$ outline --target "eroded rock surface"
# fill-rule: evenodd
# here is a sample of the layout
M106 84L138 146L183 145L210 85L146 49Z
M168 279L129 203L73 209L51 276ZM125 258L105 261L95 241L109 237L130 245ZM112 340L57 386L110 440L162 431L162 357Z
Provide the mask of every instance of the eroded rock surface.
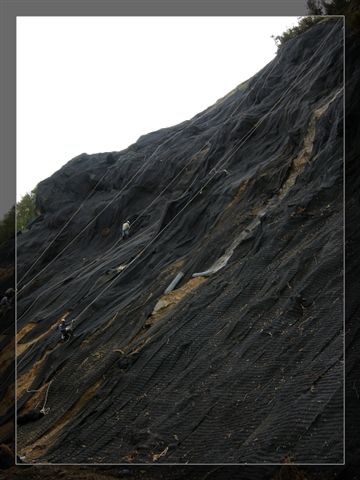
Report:
M324 21L288 43L273 61L250 80L189 121L144 136L124 151L91 155L81 154L38 186L38 205L43 218L18 238L18 267L19 391L18 406L21 416L30 408L47 406L48 413L38 420L18 427L18 452L32 462L99 463L242 463L283 462L338 463L343 457L343 35L342 20ZM63 315L74 321L74 338L61 344L55 327ZM186 274L169 297L176 300L154 312L168 285L180 270ZM120 238L122 221L132 222L131 237L123 242ZM29 269L46 247L50 247L28 274ZM61 229L81 205L80 209L65 229ZM191 277L198 272L201 282Z

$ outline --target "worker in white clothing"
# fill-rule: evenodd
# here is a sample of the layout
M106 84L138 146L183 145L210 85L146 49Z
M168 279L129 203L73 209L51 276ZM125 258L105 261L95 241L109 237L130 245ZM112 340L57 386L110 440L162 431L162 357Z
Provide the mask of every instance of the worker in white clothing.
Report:
M130 227L130 223L128 219L127 221L123 223L122 228L122 237L123 239L128 237L129 235Z

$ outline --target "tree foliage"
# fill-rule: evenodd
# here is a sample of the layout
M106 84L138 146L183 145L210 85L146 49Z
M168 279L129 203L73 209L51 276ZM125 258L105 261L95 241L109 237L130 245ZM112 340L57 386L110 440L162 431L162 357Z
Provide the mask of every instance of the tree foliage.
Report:
M24 195L19 202L8 211L0 222L0 245L11 239L15 234L15 216L16 214L17 230L24 230L30 221L36 218L37 214L36 203L36 189Z
M360 4L359 0L308 0L307 3L308 10L311 15L345 15L346 26L355 33L358 34L360 33Z
M350 5L354 1L350 0L308 0L307 3L308 10L311 15L345 15Z
M358 34L360 33L360 5L359 0L308 0L307 5L309 13L313 15L344 15L345 17L347 27L355 33Z
M290 28L278 36L273 37L276 43L279 48L285 44L286 42L307 30L317 23L326 19L325 15L345 15L348 26L353 30L359 32L360 30L360 11L359 0L307 0L307 8L310 16L301 17L297 26Z
M280 48L287 42L291 39L296 37L301 33L307 30L313 26L323 20L323 18L318 16L307 16L299 19L299 23L295 26L288 29L278 36L273 37L277 46Z
M26 193L17 204L16 209L17 229L22 230L26 228L27 224L37 216L36 209L36 188L29 193Z

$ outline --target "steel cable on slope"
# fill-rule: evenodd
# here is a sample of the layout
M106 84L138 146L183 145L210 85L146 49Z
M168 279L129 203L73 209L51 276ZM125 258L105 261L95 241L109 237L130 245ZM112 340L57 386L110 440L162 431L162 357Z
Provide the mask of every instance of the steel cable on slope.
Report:
M227 155L228 157L220 167L221 168L226 165L227 161L230 159L231 155L237 151L240 147L244 145L244 144L252 133L256 130L265 119L267 115L271 113L271 112L279 103L282 99L281 97L273 106L273 108L263 117L257 123L241 140L241 144L233 147ZM138 220L147 210L162 194L166 189L166 187L149 205L137 219ZM200 188L200 194L202 191L212 179L213 177ZM179 172L174 179L178 177L186 167L189 161ZM301 82L308 75L313 71L310 70L305 76L301 78ZM216 172L216 166L211 170ZM296 84L292 86L291 85L290 89L297 85ZM287 90L283 96L285 96L288 92ZM117 241L113 248L116 246Z
M194 154L190 159L181 169L176 175L166 186L147 206L140 214L132 224L133 227L152 206L165 192L172 184L183 172L190 164L193 161ZM105 260L104 264L104 256L108 256L115 250L116 246L121 242L121 237L106 251L102 255L102 260L95 260L81 268L77 273L77 278L81 272L86 270L90 268L94 263L101 263L100 269L107 264ZM69 278L73 277L73 274L71 274L67 277L66 277L54 285L50 286L38 295L24 313L20 316L18 320L21 320L29 311L39 298L49 291L53 290L57 286L65 282ZM150 229L150 227L142 232L142 236L145 232L145 231ZM112 256L111 261L115 260ZM91 273L97 272L92 270ZM197 153L198 153L202 150L200 149Z
M264 121L267 117L286 96L293 88L297 86L298 82L297 81L313 58L321 49L336 28L338 22L336 22L335 26L328 35L319 46L302 68L302 69L296 77L292 84L283 93L268 112L262 116L259 120L238 142L225 156L225 160L221 159L213 168L214 173L212 177L201 187L200 192L204 189L213 178L216 173L216 169L221 162L220 168L222 169L230 159L232 155L238 151L244 144L247 140ZM301 82L305 78L312 73L313 70L316 66L314 66L312 70L309 70L301 80ZM106 254L112 251L116 246L119 241L119 239L109 250ZM155 200L161 196L163 192L161 192L156 199L151 202L152 205ZM142 216L149 207L147 207L139 218ZM186 168L186 166L191 162L188 162L181 171ZM179 176L180 172L176 175L176 179ZM272 67L271 71L274 69Z
M162 192L153 200L151 202L148 206L136 219L132 224L133 227L137 222L154 203L157 199L161 197L162 195L173 182L186 168L192 162L192 158L196 155L200 153L204 146L194 154L180 171L176 175ZM273 71L275 67L279 61L277 60L272 67L269 72L265 75L265 73L263 74L265 77L262 84L262 89L264 86L266 81ZM242 106L244 102L246 97L243 97L239 105L236 105L236 111ZM105 252L106 255L110 250L110 253L119 242L120 238L113 246L109 251ZM251 93L255 89L256 83L252 88L247 91L247 95ZM215 132L207 141L207 143L211 142L211 141L216 134ZM229 120L235 116L235 111L230 114ZM200 117L195 120L200 120L201 116ZM195 182L193 181L190 187ZM260 81L261 77L257 80Z
M62 254L73 242L79 238L82 233L85 232L90 225L118 198L137 176L144 171L146 167L150 165L150 161L152 157L156 154L158 150L168 142L181 133L181 130L176 132L172 136L161 143L149 157L145 162L135 173L125 185L105 206L73 239L43 268L29 281L19 289L18 294L19 294L30 284L43 272L58 258L62 255Z
M297 85L297 83L290 86L282 95L269 111L239 140L239 142L225 155L229 157L235 153L245 142L265 119L282 100L286 96L289 91ZM173 182L186 168L191 162L193 157L184 166L173 179L151 202L136 219L131 225L135 225L137 222L156 201L159 197L160 198L163 194ZM108 253L113 251L116 246L122 239L118 239L115 243L109 250L105 252L105 256ZM265 82L268 77L274 69L275 65L274 65L266 76ZM301 80L302 82L304 78L312 73L311 69ZM218 163L211 169L216 173ZM220 170L225 164L229 160L225 158L224 164L220 166ZM300 72L295 79L295 81L298 79L302 72ZM208 139L209 143L211 140L216 134L215 134ZM204 147L202 147L195 155L201 152ZM254 87L247 93L250 93L255 87ZM323 46L321 44L318 50ZM326 39L322 42L325 43ZM315 69L316 65L312 68ZM309 59L308 63L312 59ZM312 55L314 56L317 52ZM233 113L230 118L234 115Z
M165 192L172 184L183 172L191 163L193 159L194 154L190 159L181 169L176 175L166 186L147 206L140 214L135 220L132 224L132 227L137 223L150 208ZM116 247L121 241L121 236L109 249L102 254L102 260L95 260L81 268L77 273L77 279L80 273L92 267L94 263L101 263L100 269L107 264L105 260L104 264L104 257L108 256L114 251ZM20 316L18 320L21 320L30 310L40 297L44 295L46 292L51 291L59 285L63 283L74 275L72 273L67 277L66 277L54 285L50 286L38 295L24 313ZM150 229L150 227L142 232L142 236L145 232L145 231ZM91 273L96 273L97 270L92 270ZM115 260L112 256L111 261ZM200 149L197 153L198 153L202 150Z
M107 170L99 180L77 209L76 210L65 223L61 229L56 235L50 243L43 251L39 256L31 265L29 268L18 282L19 285L29 273L48 250L69 224L81 209L85 203L95 191L98 186L102 180L106 177L110 170L114 166L110 166Z
M159 195L153 200L150 204L136 219L132 224L133 227L138 221L156 200L162 196L162 195L178 176L185 170L186 166L190 164L192 159L191 159L184 167ZM277 60L271 68L269 72L263 74L264 78L262 84L262 88L263 88L267 80L280 60ZM50 290L50 287L37 297L24 313L19 318L19 320L28 312L40 297L45 293ZM116 247L120 241L120 240L115 241L114 245L104 252L103 256L113 252ZM67 279L72 277L74 275L70 275L53 286L51 289L55 288L58 285L66 281ZM247 93L247 95L253 91L257 85L257 84L262 78L260 77L259 79ZM245 96L240 103L240 104L236 106L235 110L238 110L243 104L246 98ZM230 119L233 118L236 112L234 111L230 114ZM208 140L209 143L216 134L213 134ZM84 270L94 263L92 261L90 265L84 266ZM197 122L206 112L204 114L197 118L196 119ZM203 147L197 152L198 153L201 151ZM54 240L56 239L61 232L60 232ZM170 140L174 137L172 137L167 140Z
M270 113L274 110L288 93L302 81L311 74L318 65L314 65L314 67L310 70L297 82L295 81L299 79L300 74L295 78L294 82L283 94L275 103L269 111L259 119L256 123L239 142L239 144L235 146L225 155L225 159L221 165L217 168L221 169L225 166L230 159L230 157L240 149L246 141L254 132L265 120ZM321 49L325 45L327 38L332 34L332 30L329 35L324 40L320 45L312 56L307 63L311 61L312 57L316 55ZM208 181L203 188L209 183Z
M275 68L279 63L280 62L280 58L278 56L277 58L273 60L274 64L266 75L264 74L265 77L260 88L260 92L263 89L268 79ZM230 116L230 119L234 116L243 104L246 98L247 97L243 97L242 101L239 105L235 105L235 106ZM254 84L251 89L247 92L248 94L255 90L257 87L258 83L262 80L260 76ZM250 81L251 79L247 80Z
M132 224L132 228L149 209L165 192L180 175L191 163L194 156L194 154L190 159L184 166L159 194L153 199L150 203L140 214L135 220ZM49 287L36 297L36 298L18 320L24 317L24 316L32 307L40 297L50 290L51 290L73 276L71 273L68 277L66 277L54 285ZM121 239L116 240L114 244L107 250L102 254L102 260L95 260L81 268L80 272L87 269L95 263L103 262L103 258L113 252L114 250L121 240ZM209 143L216 134L214 134L208 139L207 143ZM201 152L204 146L198 150L195 155ZM254 88L254 87L247 92L250 93ZM234 112L230 117L231 119L234 115Z
M104 292L108 290L117 279L149 248L152 244L175 220L193 201L213 179L216 173L215 171L214 173L204 184L191 198L177 214L173 218L134 258L100 293L96 296L94 300L87 305L76 317L73 321L76 322L82 314L86 311L101 297ZM263 122L292 89L296 87L300 81L302 81L312 72L315 66L298 80L302 73L300 72L293 83L285 91L275 103L269 111L265 114L263 116L248 133L243 136L238 145L232 148L227 156L226 160L220 159L218 163L213 167L212 171L216 170L217 166L221 163L221 169L228 162L233 154L237 152L239 148L241 148L252 134ZM308 65L313 58L323 46L327 40L332 34L335 29L335 26L323 41L309 59L302 70Z
M225 157L225 159L220 167L223 168L232 155L241 148L246 141L263 122L266 118L282 100L287 94L287 93L297 85L296 81L300 76L303 72L299 72L299 73L290 87L282 94L278 100L268 112L246 133L240 140L237 145L232 148ZM327 40L332 34L336 27L338 22L336 22L334 27L328 35L319 46L315 52L311 57L306 63L302 70L304 70L307 65L323 46ZM106 254L111 252L116 246L119 240L105 253ZM207 186L207 184L211 181L213 177L211 177L209 181L204 184L200 191ZM212 170L214 170L214 177L217 166L222 160L220 160ZM163 192L162 192L150 203L153 204L155 200L161 196ZM137 220L142 216L149 207L149 205L142 214ZM312 71L311 69L305 76L305 77L309 75ZM183 171L190 162L189 161L181 171ZM273 70L274 66L268 74L267 78ZM33 303L29 308L35 303L37 299L35 299ZM180 172L176 175L176 179L179 176ZM172 136L167 141L171 140L174 137ZM65 279L60 282L61 283L65 281ZM158 147L158 148L166 142L165 142ZM156 153L157 149L153 152ZM23 316L29 309L22 315ZM314 65L313 69L316 67ZM165 191L166 189L162 190Z
M105 177L113 166L112 165L98 181L92 190L82 202L76 211L72 215L69 219L63 226L60 231L46 248L25 273L22 277L17 283L21 283L22 281L34 267L37 263L65 229L80 210L86 201L94 192L99 184ZM175 133L175 134L158 146L155 150L150 156L148 162L152 157L158 150L160 148L169 141L173 139L176 135L181 133L181 131ZM268 73L262 75L265 77L262 84L262 89L266 81L278 63L278 59L272 67ZM20 289L19 293L30 283L38 276L36 275L32 280L25 285ZM256 84L246 93L248 94L252 92L255 88ZM236 109L242 106L245 99L239 104L241 105L236 105ZM235 115L235 111L230 116L230 120ZM198 121L206 112L198 118L195 120ZM83 231L91 224L89 223ZM43 269L39 274L45 270ZM261 77L257 80L260 81ZM104 211L102 210L99 215ZM213 135L208 141L210 141ZM60 256L62 252L60 252L59 255ZM59 257L55 257L54 260Z
M132 224L132 227L137 223L150 208L165 192L172 184L183 172L191 163L193 159L194 154L190 159L181 169L176 175L166 186L147 206L140 214ZM88 264L82 267L77 273L77 279L80 273L92 267L94 263L101 263L100 269L107 265L107 262L104 263L104 257L109 256L115 249L121 240L120 237L109 249L102 254L102 260L95 260ZM38 295L31 304L19 318L20 321L30 310L40 297L42 297L46 292L51 291L59 285L63 283L70 278L71 278L75 275L71 274L69 276L64 278L54 285L50 286ZM151 228L149 227L142 232L142 235ZM91 273L96 273L97 270L91 270ZM200 152L204 148L202 147L195 155ZM115 257L111 257L111 261L113 261Z
M88 264L84 265L74 273L70 274L53 285L49 285L47 288L37 295L37 296L30 305L26 309L17 320L21 320L31 309L40 298L46 293L53 290L57 287L65 282L70 279L77 278L85 271L90 269L95 264L101 263L100 268L104 265L104 257L110 255L113 246L103 254L102 260L98 259L93 260ZM141 233L142 235L151 228L149 227L142 232ZM95 269L91 271L96 271Z

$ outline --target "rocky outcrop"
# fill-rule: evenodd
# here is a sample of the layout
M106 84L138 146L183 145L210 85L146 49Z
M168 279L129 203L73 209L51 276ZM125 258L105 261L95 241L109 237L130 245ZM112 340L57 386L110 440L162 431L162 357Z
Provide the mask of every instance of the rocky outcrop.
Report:
M31 462L82 463L292 463L342 463L343 455L343 45L342 19L323 21L287 43L274 60L250 80L189 121L144 136L124 151L78 156L38 186L38 207L43 217L18 238L18 324L20 356L18 362L19 416L34 408L47 408L47 415L18 427L18 453ZM56 325L65 314L74 324L74 337L66 343L59 342ZM121 223L128 218L132 225L130 239L120 240ZM165 290L179 271L185 273L175 290L164 295Z

